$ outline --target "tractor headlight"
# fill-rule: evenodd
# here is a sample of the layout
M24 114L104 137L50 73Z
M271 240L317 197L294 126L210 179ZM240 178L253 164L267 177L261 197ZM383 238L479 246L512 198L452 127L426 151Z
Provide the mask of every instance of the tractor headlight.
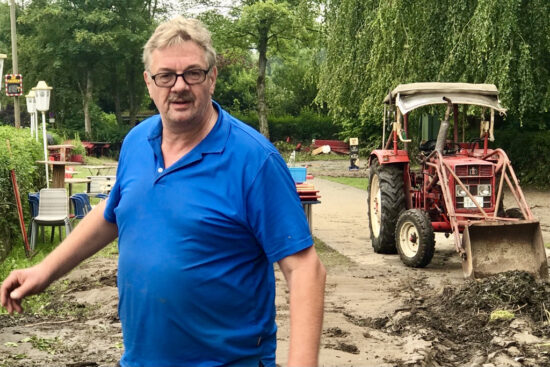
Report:
M466 197L467 195L467 194L466 190L463 189L460 185L456 185L455 190L457 198L458 197ZM469 190L468 185L465 185L466 189L467 189Z
M491 196L491 185L489 184L482 184L478 185L478 196L482 196L484 197Z

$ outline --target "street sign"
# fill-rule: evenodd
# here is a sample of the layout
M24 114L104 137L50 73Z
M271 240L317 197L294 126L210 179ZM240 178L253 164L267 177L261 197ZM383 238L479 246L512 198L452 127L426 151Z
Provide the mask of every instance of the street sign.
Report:
M18 96L22 96L23 94L23 79L21 74L5 74L6 95L11 97Z

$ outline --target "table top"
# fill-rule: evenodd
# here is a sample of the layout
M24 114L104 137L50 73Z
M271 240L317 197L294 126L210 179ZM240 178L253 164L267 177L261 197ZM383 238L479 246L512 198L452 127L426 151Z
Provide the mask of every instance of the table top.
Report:
M88 176L86 177L90 179L94 178L109 179L115 179L116 177L116 175L97 175L95 176Z
M116 168L118 164L116 163L112 164L100 165L86 165L82 166L83 168L92 169L103 169L112 168Z
M65 161L36 161L36 163L44 164L59 165L70 166L75 165L79 165L83 164L79 162Z
M48 145L48 149L52 149L69 148L75 148L75 146L70 144L63 144L59 145Z
M65 183L87 183L91 181L90 179L84 178L66 178L65 181Z

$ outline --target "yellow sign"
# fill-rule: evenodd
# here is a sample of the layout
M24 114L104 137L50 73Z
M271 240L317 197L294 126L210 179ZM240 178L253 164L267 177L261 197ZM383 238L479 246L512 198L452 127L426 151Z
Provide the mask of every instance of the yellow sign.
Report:
M11 97L15 96L19 96L23 95L23 79L21 74L6 74L5 77L6 91L6 95Z

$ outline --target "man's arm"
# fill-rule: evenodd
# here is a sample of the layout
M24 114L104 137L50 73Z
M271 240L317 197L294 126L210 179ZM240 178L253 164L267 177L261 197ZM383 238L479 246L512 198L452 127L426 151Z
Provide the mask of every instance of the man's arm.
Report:
M116 225L105 220L103 216L106 203L103 201L87 214L65 240L40 263L30 268L12 271L2 284L0 288L0 303L10 313L15 311L22 312L21 301L26 296L41 292L50 284L77 266L80 262L89 257L114 240L117 236L118 230Z
M293 255L287 257L279 261L279 265L284 275L290 290L290 344L288 360L288 366L311 367L318 365L319 344L322 327L324 307L324 295L326 272L316 253L313 245L311 247Z

